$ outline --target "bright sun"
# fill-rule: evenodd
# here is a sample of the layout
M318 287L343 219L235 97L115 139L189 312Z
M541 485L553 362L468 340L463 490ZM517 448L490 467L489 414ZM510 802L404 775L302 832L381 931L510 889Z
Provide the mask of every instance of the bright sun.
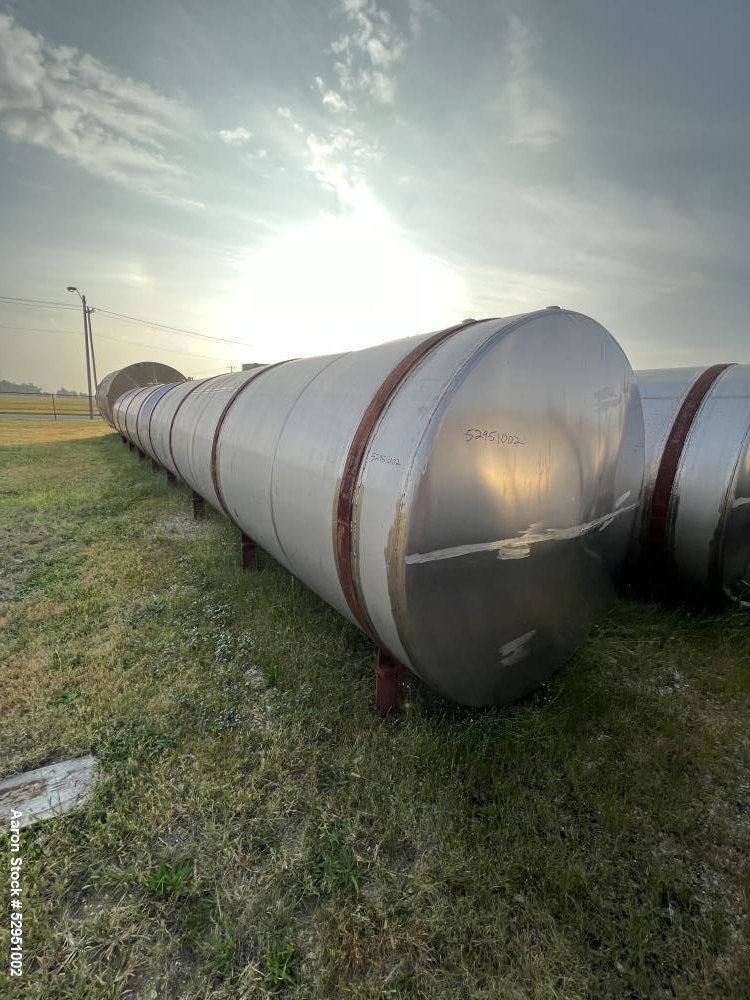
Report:
M242 286L219 309L224 328L253 344L263 344L248 360L270 361L292 356L306 356L351 349L447 326L462 319L461 304L465 299L463 282L448 264L415 249L405 240L392 221L365 188L353 192L351 211L342 216L324 215L314 224L289 230L247 255Z

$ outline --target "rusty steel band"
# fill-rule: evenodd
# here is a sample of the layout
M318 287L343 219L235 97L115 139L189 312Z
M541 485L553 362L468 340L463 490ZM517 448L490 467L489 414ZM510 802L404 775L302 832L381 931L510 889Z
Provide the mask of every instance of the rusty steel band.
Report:
M427 354L452 335L480 321L470 320L438 332L420 343L398 363L382 383L364 413L356 430L347 455L340 483L336 507L335 538L335 553L339 582L350 610L364 632L381 645L360 601L356 583L353 559L353 523L355 490L366 451L378 421L402 382Z
M172 417L170 424L168 438L168 448L170 457L175 468L179 472L173 452L172 442L175 419L181 407L187 398L200 386L204 385L208 382L220 377L227 375L229 373L223 372L203 379L197 380L193 386L185 394L179 402Z
M123 433L130 438L127 423L127 415L131 406L133 401L142 387L133 387L132 394L125 408L122 420L123 428ZM137 442L133 441L131 442L134 444Z
M221 430L226 417L230 409L236 400L250 384L254 382L261 374L295 359L287 359L280 362L260 367L249 373L249 377L232 394L224 407L218 419L214 432L211 449L210 462L210 470L212 483L219 503L226 516L231 522L232 518L221 491L217 454L218 443Z
M674 420L661 457L652 495L648 519L648 542L653 552L662 551L666 540L670 503L679 464L689 434L701 405L718 378L732 364L716 364L703 371L690 388Z

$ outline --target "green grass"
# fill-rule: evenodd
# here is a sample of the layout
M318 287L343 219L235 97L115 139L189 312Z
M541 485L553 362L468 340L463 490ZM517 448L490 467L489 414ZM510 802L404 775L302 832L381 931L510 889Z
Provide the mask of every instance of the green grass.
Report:
M372 715L372 648L366 639L262 553L256 573L241 574L238 532L215 514L193 523L188 492L171 488L100 425L0 421L0 775L91 751L100 760L100 781L85 808L23 832L26 971L21 996L32 998L311 998L423 998L429 1000L545 998L745 998L750 995L750 615L734 612L709 617L622 601L601 619L567 669L537 696L511 708L475 712L443 702L417 681L409 682L406 711L382 721ZM7 837L0 836L0 908L7 914ZM2 959L0 996L19 995ZM0 955L8 954L6 918L0 924Z

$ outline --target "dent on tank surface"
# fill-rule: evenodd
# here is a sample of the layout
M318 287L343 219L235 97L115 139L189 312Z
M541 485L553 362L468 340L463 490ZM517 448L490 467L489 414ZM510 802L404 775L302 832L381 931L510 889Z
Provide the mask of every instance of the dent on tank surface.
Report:
M471 320L437 333L388 342L364 350L258 366L248 371L127 392L116 403L113 422L123 437L238 525L245 543L260 546L375 641L383 677L405 665L447 697L470 706L505 703L532 691L568 660L608 598L632 536L643 480L644 430L639 392L632 369L618 344L601 325L577 312L552 309L501 319Z

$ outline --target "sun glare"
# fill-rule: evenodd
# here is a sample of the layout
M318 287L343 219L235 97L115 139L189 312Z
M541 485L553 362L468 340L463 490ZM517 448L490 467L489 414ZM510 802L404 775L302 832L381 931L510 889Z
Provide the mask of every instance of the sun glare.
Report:
M290 230L250 253L245 261L242 286L218 308L225 328L249 342L264 342L261 361L348 350L449 325L462 319L463 281L447 264L412 247L366 188L353 191L350 210L343 216L323 215L313 224Z

